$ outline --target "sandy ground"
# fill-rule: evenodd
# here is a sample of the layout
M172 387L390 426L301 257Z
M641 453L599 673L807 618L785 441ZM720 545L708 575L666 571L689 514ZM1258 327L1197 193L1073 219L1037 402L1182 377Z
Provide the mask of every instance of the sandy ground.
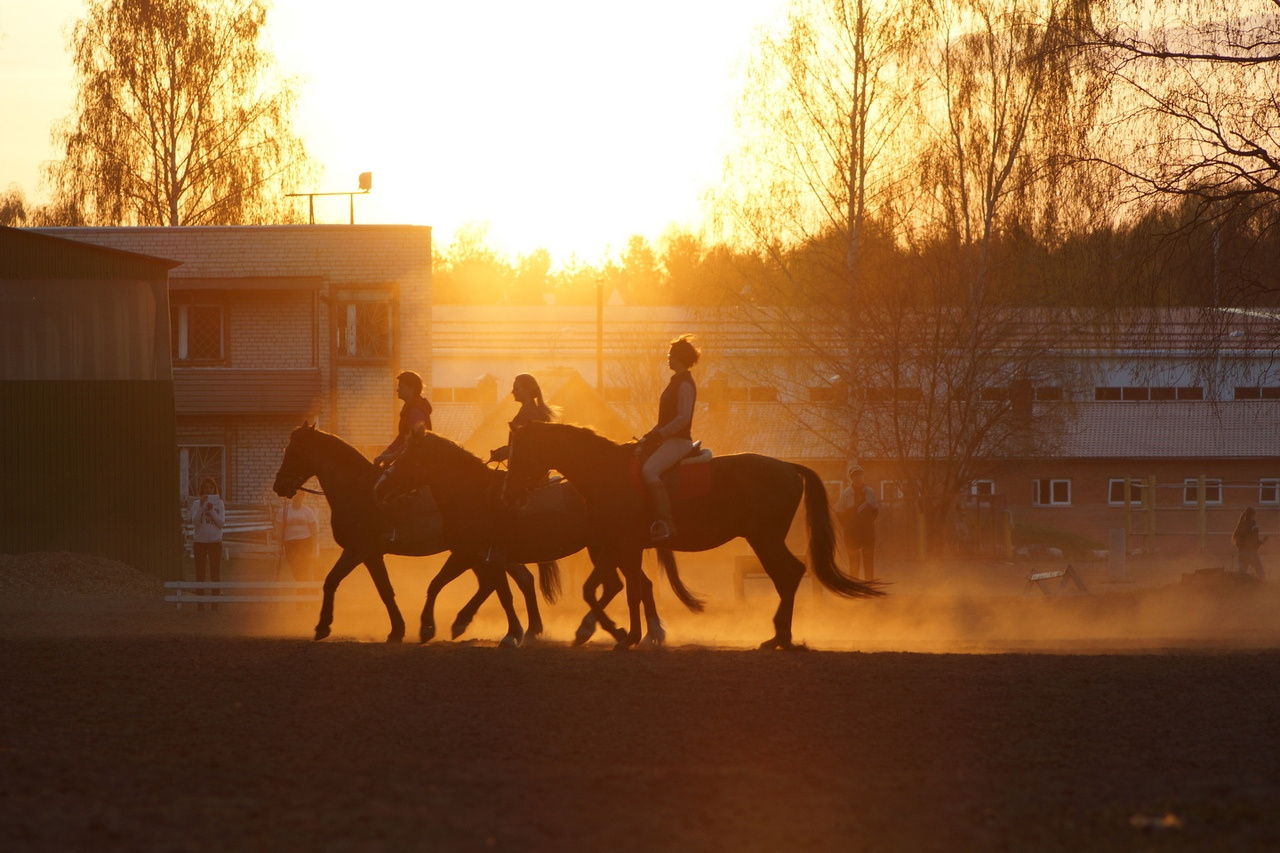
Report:
M671 637L665 650L613 652L602 639L578 649L566 644L582 608L572 600L547 608L548 640L520 650L499 649L500 614L487 604L467 641L385 645L386 619L366 578L354 575L340 590L333 638L311 643L312 605L225 605L216 612L176 611L144 584L112 595L109 580L45 593L3 582L24 564L11 557L0 565L0 820L8 850L609 850L613 851L1268 850L1280 848L1280 588L1270 583L1178 583L1184 566L1136 566L1128 583L1106 584L1102 567L1080 567L1091 595L1022 595L1026 567L955 565L899 570L886 600L852 603L806 592L797 606L796 635L810 650L791 653L748 650L767 635L772 599L749 581L744 601L692 564L688 580L708 593L708 614L684 614L667 592L660 600ZM412 631L430 572L403 565L392 574ZM474 585L462 580L446 596L437 619L446 623Z

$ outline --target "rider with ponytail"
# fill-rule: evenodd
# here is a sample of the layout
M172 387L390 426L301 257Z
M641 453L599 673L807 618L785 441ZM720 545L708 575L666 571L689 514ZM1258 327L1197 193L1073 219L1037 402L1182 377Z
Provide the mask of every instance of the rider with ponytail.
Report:
M549 422L556 418L556 410L545 403L540 386L535 378L529 374L519 374L514 379L511 393L514 399L521 404L521 408L510 422L509 427L513 430L532 422ZM488 463L507 461L510 455L510 444L491 451Z

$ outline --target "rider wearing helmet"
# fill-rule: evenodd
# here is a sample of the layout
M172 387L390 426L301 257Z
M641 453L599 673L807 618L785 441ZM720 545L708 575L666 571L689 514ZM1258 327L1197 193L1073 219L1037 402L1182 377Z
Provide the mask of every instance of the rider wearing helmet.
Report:
M635 452L644 459L641 470L655 518L650 530L650 537L655 542L662 542L675 535L670 497L661 479L662 473L674 466L692 450L691 427L697 390L689 369L700 359L700 352L692 342L692 336L684 335L671 342L668 353L668 366L674 373L660 399L657 425L642 438Z

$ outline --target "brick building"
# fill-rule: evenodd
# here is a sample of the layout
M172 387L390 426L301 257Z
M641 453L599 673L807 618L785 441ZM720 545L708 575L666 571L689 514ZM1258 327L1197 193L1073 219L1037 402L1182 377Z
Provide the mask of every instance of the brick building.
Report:
M431 232L429 227L390 225L310 225L155 228L39 228L44 234L182 262L169 276L170 336L180 469L178 491L191 495L203 476L213 476L230 503L262 505L278 502L270 488L290 431L305 419L317 420L321 428L338 434L372 455L393 438L398 407L392 378L402 369L416 370L431 385Z

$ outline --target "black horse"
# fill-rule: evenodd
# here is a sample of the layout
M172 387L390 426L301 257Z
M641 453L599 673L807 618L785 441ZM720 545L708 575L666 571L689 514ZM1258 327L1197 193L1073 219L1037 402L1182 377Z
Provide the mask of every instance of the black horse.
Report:
M329 636L333 618L334 596L339 583L362 562L368 569L392 623L388 643L402 640L406 626L395 600L383 555L425 556L445 549L413 550L394 546L389 537L393 525L383 506L375 502L373 491L381 470L339 437L317 430L312 424L293 429L273 486L276 495L291 497L310 477L316 477L331 508L331 525L334 538L343 551L324 580L322 605L314 636L318 640ZM441 573L474 569L482 585L496 590L508 619L508 631L501 644L518 646L524 635L501 566L487 563L480 552L449 547L451 553Z
M514 562L564 558L588 545L587 512L579 492L565 481L542 483L527 493L518 508L495 502L504 486L506 472L491 469L475 455L440 435L419 429L412 434L398 458L384 473L374 492L379 498L394 499L423 486L430 488L450 528L450 517L468 518L471 539L466 542L467 548L496 548L505 560ZM578 630L575 641L578 645L590 638L598 620L596 615L623 587L616 565L608 563L606 555L592 554L594 570L584 585L584 597L592 608ZM666 634L657 615L650 586L639 595L648 617L648 632L642 641L649 644L662 644ZM662 560L674 589L683 600L697 602L682 585L669 551ZM449 581L441 574L432 582L423 616L424 625L428 622L437 590ZM605 618L600 622L619 642L627 635ZM488 528L474 522L478 518L489 518L497 526ZM633 624L639 624L639 612L632 612ZM483 589L477 592L477 599L489 592ZM464 611L479 604L475 598Z
M776 632L760 648L792 648L792 624L795 595L806 565L787 549L785 538L803 497L809 532L809 560L815 576L827 589L846 598L883 595L875 582L860 582L841 572L836 563L834 527L825 488L818 474L808 467L757 454L734 454L711 459L711 488L703 495L674 502L674 521L678 534L663 544L676 551L700 551L714 548L738 536L746 539L774 584L781 600L773 619ZM533 472L555 469L565 475L585 497L590 517L592 559L598 554L621 567L630 595L633 582L645 583L639 568L643 549L649 545L648 530L652 519L647 502L632 477L636 443L619 445L585 427L559 423L531 423L512 431L509 493L519 495Z

